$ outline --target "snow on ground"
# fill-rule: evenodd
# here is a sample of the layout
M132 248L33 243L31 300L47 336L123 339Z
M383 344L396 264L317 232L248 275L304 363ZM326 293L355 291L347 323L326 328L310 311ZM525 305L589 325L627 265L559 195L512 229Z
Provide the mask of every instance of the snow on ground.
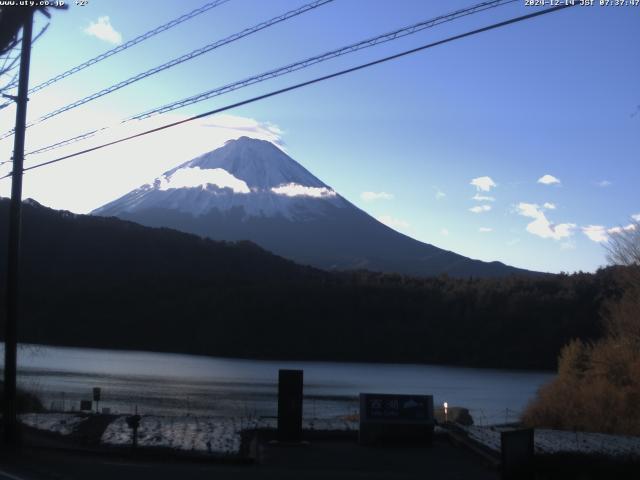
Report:
M273 417L229 417L161 416L149 415L142 416L138 433L138 444L142 447L161 447L201 453L236 455L240 451L242 431L257 429L276 429L278 420ZM640 437L540 429L536 429L534 435L536 454L578 453L587 454L597 454L613 457L631 457L640 459ZM76 413L32 413L20 415L20 421L27 426L66 435L71 434L78 425L87 419L87 415L80 415ZM341 418L303 419L303 429L317 431L358 431L358 422ZM121 416L112 422L103 433L101 442L108 445L131 445L132 430L128 427L125 416ZM505 428L472 426L464 428L469 438L495 451L500 452L500 433Z
M345 420L341 418L324 418L320 419L303 419L303 430L324 431L357 431L359 428L359 422L355 421ZM274 424L273 428L276 428L276 423L274 418Z
M598 454L613 457L629 457L640 458L640 437L581 432L574 432L540 429L534 430L535 453L540 454L575 453L590 454ZM500 451L500 429L495 427L482 427L472 426L464 428L470 438L495 451Z
M163 447L187 451L235 454L239 452L241 439L240 432L250 423L237 418L214 418L183 416L175 417L143 416L138 431L138 445L142 447ZM107 427L101 438L102 443L113 445L131 445L132 433L126 422L126 417L119 417Z
M537 430L535 435L541 439L536 440L536 450L542 453L554 453L558 451L567 452L594 453L602 454L608 456L618 456L635 457L640 458L640 437L636 437L595 433L571 432L552 430Z
M273 417L226 417L170 416L144 415L141 419L138 431L138 445L142 447L161 447L193 452L229 455L239 454L241 443L241 433L245 430L277 428L277 419ZM43 414L27 414L20 417L21 421L28 426L65 435L71 434L76 427L89 417L71 413L47 413ZM126 416L121 416L112 421L101 436L101 443L109 445L130 445L132 441L132 431L126 423ZM325 418L321 419L304 419L302 429L317 431L357 431L359 422L338 418Z
M149 415L142 417L138 432L138 445L142 447L162 447L202 453L233 455L240 453L241 439L242 430L263 429L275 429L278 421L274 418L211 417L199 417L189 416L167 417ZM110 445L129 445L132 441L132 432L126 422L126 417L120 417L107 427L101 439L102 443ZM316 419L303 421L303 428L309 430L348 431L357 430L357 423L338 419Z
M72 413L48 413L44 414L40 413L31 413L27 414L19 415L19 420L25 425L42 430L50 431L64 435L69 435L81 423L88 417Z

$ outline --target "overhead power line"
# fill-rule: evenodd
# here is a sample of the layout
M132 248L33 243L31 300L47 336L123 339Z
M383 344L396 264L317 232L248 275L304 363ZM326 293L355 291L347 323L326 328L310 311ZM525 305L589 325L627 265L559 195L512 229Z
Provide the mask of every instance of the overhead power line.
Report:
M440 40L356 66L293 85L245 100L238 102L158 127L79 151L28 167L23 169L24 172L63 161L72 158L154 133L209 116L272 97L317 83L341 76L404 57L425 50L471 36L561 10L576 5L569 3L562 5L545 9L497 23ZM0 178L0 180L13 176L11 172Z
M231 0L215 0L204 5L192 11L170 21L116 47L103 53L49 79L48 80L33 87L29 90L29 94L39 91L61 80L129 48L150 38L160 33L170 29L182 23ZM6 102L0 106L1 109L11 104L13 102Z
M435 26L455 20L462 17L520 0L495 0L481 3L477 5L405 27L312 57L272 70L211 90L177 101L129 118L126 120L135 119L141 120L157 114L164 113L196 103L257 83L305 68L321 62L404 37Z
M82 105L160 72L190 60L218 48L284 21L302 14L326 4L335 0L316 0L310 3L296 9L292 10L266 21L195 50L187 54L183 55L163 64L129 78L50 112L40 117L26 126L29 127L43 122L62 113ZM8 137L13 134L13 129L0 136L0 140Z
M449 22L462 17L511 3L520 0L494 0L480 3L471 7L459 10L389 32L352 44L281 67L186 98L124 119L118 125L134 120L142 120L157 114L165 113L243 88L258 83L303 69L322 62L354 52L398 39L441 24ZM106 126L30 151L27 155L44 153L91 137L111 127Z

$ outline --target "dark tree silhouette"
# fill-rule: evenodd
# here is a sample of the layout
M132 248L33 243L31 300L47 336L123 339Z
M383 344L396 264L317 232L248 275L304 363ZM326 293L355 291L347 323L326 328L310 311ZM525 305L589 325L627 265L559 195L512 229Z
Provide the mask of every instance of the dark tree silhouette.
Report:
M0 96L6 96L18 85L18 74L20 59L20 50L19 46L21 39L19 36L20 31L31 10L35 12L40 12L50 19L49 9L67 9L66 5L62 6L40 6L36 7L24 6L0 6ZM39 32L32 41L33 44L43 35L50 24L47 23ZM5 106L8 104L3 102L2 105Z

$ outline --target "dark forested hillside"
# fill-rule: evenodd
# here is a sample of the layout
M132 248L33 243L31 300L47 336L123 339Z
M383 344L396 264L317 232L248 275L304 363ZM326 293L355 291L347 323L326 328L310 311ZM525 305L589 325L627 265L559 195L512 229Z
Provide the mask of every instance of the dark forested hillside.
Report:
M183 352L212 355L251 357L442 363L462 365L522 368L554 368L559 349L573 337L588 339L599 336L599 313L604 301L620 295L615 268L588 274L492 279L413 278L399 275L364 272L331 273L298 265L271 254L248 242L230 243L217 242L166 229L149 228L116 219L77 215L45 208L33 203L25 203L23 225L22 316L19 331L22 342ZM0 200L0 217L3 228L0 267L5 271L7 200Z

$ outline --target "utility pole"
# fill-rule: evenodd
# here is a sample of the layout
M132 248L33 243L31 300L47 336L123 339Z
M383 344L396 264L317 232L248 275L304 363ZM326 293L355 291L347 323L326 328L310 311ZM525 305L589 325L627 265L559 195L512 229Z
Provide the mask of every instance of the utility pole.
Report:
M11 198L9 216L8 239L8 256L6 286L6 309L4 338L5 342L4 385L4 407L3 411L4 443L7 448L18 448L20 443L17 419L16 396L17 358L17 329L19 285L20 236L21 226L22 186L25 136L25 130L28 95L28 84L32 34L33 9L29 8L22 31L22 44L17 103L14 144Z

